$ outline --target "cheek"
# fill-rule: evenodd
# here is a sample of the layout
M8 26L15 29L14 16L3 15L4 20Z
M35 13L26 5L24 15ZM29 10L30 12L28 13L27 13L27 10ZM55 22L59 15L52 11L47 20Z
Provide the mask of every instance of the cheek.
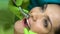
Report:
M44 29L42 24L39 23L39 21L37 22L33 22L31 25L31 30L38 33L38 32L42 32L43 28Z
M37 21L33 22L35 21L31 22L30 20L31 25L30 29L35 32L40 33L48 33L50 31L48 29L44 28L43 23L42 21L41 23L41 21L37 19Z

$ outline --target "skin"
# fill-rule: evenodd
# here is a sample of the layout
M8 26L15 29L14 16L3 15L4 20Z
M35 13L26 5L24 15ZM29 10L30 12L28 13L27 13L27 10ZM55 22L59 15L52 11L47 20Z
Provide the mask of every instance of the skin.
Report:
M47 34L48 33L48 34L54 34L55 30L59 28L60 25L60 6L55 4L49 4L49 5L47 5L46 9L43 10L41 7L34 7L33 9L32 8L29 14L30 14L30 16L28 20L29 21L28 24L29 25L31 31L32 30L34 32L38 33L38 34ZM16 22L14 28L15 28L15 31L14 34L24 34L23 29L24 29L24 25L23 25L24 19L20 20ZM52 29L51 29L51 24L52 24ZM45 20L47 20L45 21ZM50 30L52 30L50 31ZM46 22L47 21L47 22ZM47 23L47 24L46 23ZM49 32L49 33L48 32Z

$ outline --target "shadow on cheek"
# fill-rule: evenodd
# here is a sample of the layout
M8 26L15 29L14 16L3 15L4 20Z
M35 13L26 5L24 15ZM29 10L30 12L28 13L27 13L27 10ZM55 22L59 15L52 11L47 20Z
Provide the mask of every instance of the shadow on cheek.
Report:
M60 34L60 26L55 32L55 34Z

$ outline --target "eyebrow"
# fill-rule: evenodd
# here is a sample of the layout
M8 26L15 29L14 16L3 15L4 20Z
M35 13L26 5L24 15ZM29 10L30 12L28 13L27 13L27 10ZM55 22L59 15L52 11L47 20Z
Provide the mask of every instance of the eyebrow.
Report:
M47 18L51 26L50 33L52 29L52 22L50 18L49 17L48 15Z
M46 4L42 6L42 9L46 8L44 9L46 9L48 4Z
M50 18L47 16L48 21L51 22Z
M46 16L45 14L45 16L48 20L48 21L52 23L50 18L48 17L50 16Z
M48 4L44 4L46 5L41 6L42 11L43 13L45 9L46 11Z

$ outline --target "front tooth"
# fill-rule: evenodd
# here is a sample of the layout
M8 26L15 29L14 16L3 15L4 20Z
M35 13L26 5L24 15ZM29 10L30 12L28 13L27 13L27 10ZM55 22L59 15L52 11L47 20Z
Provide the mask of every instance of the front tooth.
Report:
M28 18L27 21L27 23L29 27L31 27L31 23L30 25Z

